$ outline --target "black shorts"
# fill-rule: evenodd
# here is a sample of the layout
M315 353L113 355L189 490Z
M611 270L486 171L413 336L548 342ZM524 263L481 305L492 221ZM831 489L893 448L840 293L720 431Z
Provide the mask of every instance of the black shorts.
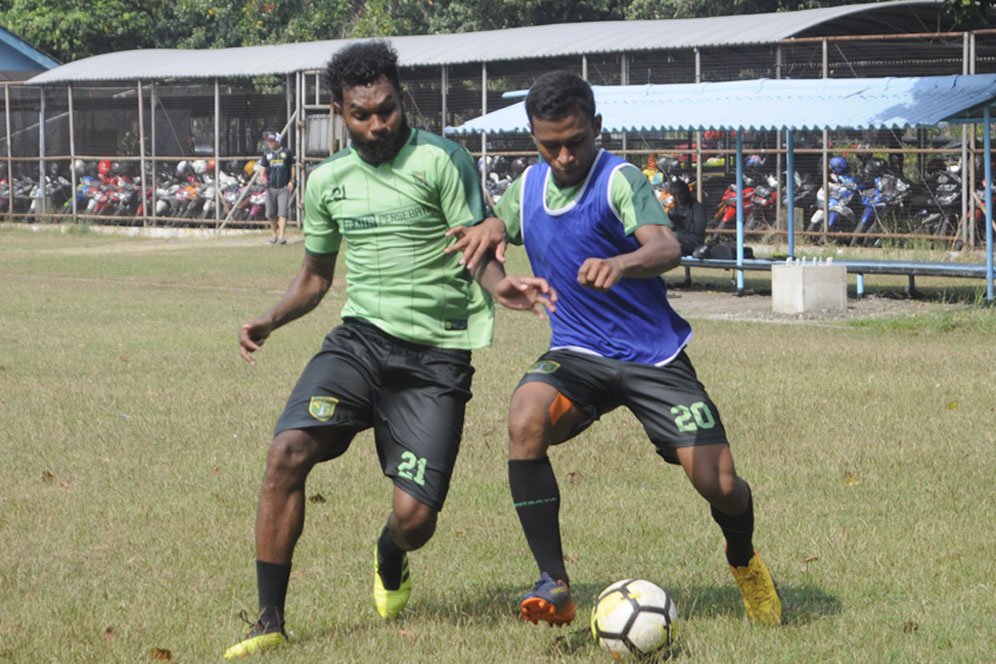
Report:
M727 443L726 433L717 408L698 379L690 360L682 350L671 363L660 367L620 361L568 350L554 350L546 353L528 370L519 383L541 382L552 386L569 399L575 407L588 416L569 436L576 436L604 414L624 405L637 417L657 451L668 463L678 463L674 449L688 446Z
M466 404L470 400L473 373L470 351L438 348L410 343L392 336L362 319L348 318L327 335L320 350L308 363L292 392L284 411L277 422L275 434L287 430L334 426L349 431L345 443L328 453L323 460L335 458L345 452L355 434L372 427L383 473L393 479L395 484L421 502L437 510L443 506L460 444Z

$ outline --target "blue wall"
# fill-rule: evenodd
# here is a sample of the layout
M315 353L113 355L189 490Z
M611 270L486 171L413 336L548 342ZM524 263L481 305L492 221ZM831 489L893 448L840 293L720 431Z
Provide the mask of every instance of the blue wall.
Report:
M15 71L38 72L47 70L57 67L60 63L42 52L7 30L0 28L0 71Z

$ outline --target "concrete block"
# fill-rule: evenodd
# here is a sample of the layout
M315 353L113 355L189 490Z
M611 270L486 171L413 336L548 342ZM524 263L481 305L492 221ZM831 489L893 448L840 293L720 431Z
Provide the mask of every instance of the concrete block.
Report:
M796 262L789 264L776 264L772 266L771 274L772 286L772 310L776 313L792 314L819 311L846 311L847 303L847 275L845 266L828 263L806 264Z

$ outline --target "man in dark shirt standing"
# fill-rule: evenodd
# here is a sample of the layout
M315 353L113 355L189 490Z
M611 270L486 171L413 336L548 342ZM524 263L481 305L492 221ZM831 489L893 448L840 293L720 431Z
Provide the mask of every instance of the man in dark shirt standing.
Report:
M691 194L688 184L680 178L674 178L670 183L670 190L675 205L668 215L674 225L674 235L678 239L683 257L690 255L698 248L705 244L706 225L707 225L704 207Z
M295 159L292 149L281 146L281 135L277 132L265 132L264 137L266 144L260 164L268 180L266 203L266 216L270 223L273 236L270 240L270 244L287 244L284 236L290 196L295 184L293 169Z

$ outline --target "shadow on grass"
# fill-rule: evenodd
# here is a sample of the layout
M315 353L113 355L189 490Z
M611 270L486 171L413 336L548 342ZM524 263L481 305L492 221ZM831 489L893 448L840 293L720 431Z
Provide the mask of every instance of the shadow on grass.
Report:
M385 623L374 616L353 623L341 624L292 638L300 642L344 638L387 627L404 631L406 622L426 620L458 625L470 622L498 625L518 620L518 602L525 589L504 586L484 588L476 592L469 590L447 596L421 596L395 621ZM744 609L740 596L731 578L729 585L686 586L672 591L679 610L679 620L725 617L744 618ZM783 584L778 587L783 603L783 617L785 626L802 626L828 616L838 615L841 610L840 600L817 586ZM591 636L589 626L590 608L605 585L583 584L572 585L572 594L578 607L577 617L572 625L558 628L549 628L552 639L549 648L550 655L563 655L598 648ZM673 651L671 655L679 655L681 651Z
M518 616L518 603L526 588L492 587L474 595L466 594L447 600L436 596L424 599L412 607L414 616L452 622L470 619L482 619L496 622ZM682 618L707 618L713 616L743 616L744 610L739 592L731 579L729 585L707 585L686 587L672 590ZM788 625L802 625L824 617L840 614L840 600L817 586L781 583L779 589L783 603L784 622ZM583 620L585 628L589 617L588 613L604 585L577 583L572 586L572 595L578 607L578 620Z
M676 593L676 600L682 618L707 618L713 616L744 616L744 609L739 592L732 582L727 586L701 586L682 589ZM815 586L797 586L781 582L779 589L783 606L783 624L791 626L804 625L827 616L838 615L842 609L838 598Z

